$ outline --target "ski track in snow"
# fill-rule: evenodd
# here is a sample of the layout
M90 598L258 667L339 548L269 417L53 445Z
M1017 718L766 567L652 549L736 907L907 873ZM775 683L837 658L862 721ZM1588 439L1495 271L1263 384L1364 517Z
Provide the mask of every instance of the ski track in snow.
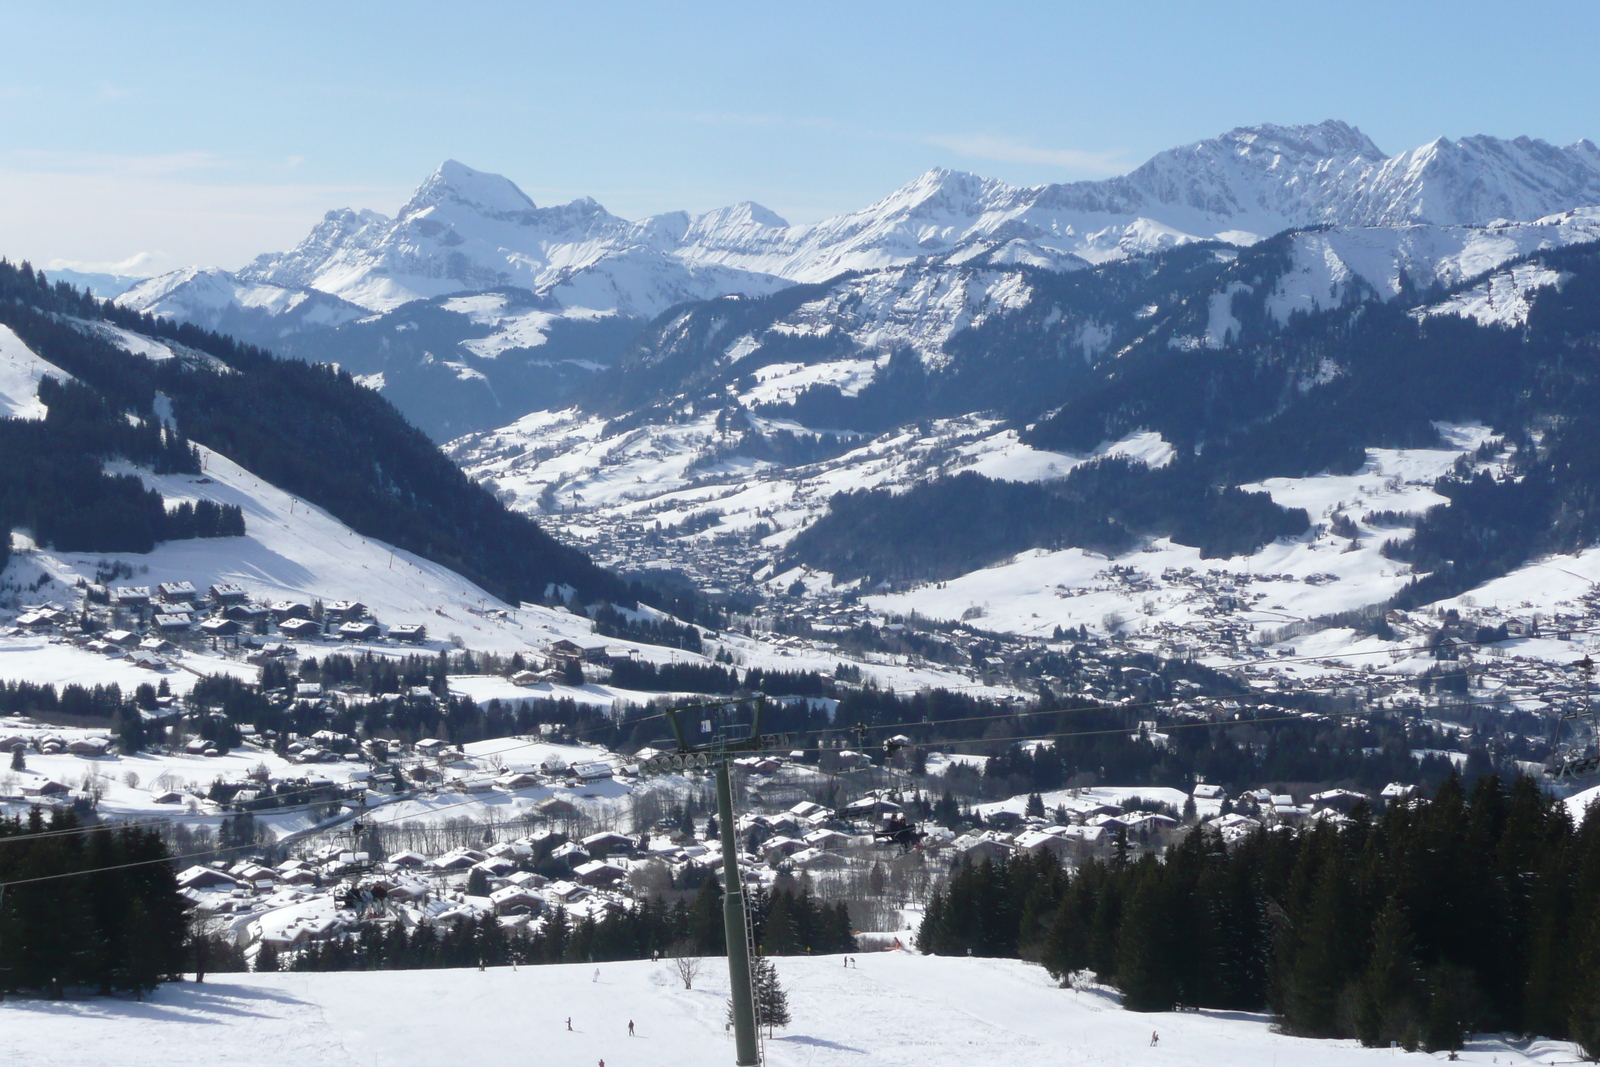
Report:
M386 1067L434 1067L441 1062L549 1064L553 1067L684 1067L733 1062L732 1041L723 1031L728 980L723 959L708 958L692 992L683 990L666 963L624 962L588 964L512 968L295 974L214 974L204 984L168 984L142 1002L118 998L59 1001L9 999L0 1008L5 1044L29 1067L73 1067L100 1062L139 1067L222 1062L277 1067L340 1063ZM841 956L781 957L775 960L794 1022L765 1042L766 1062L774 1067L882 1064L894 1067L966 1067L978 1063L1284 1067L1341 1067L1392 1062L1390 1049L1364 1049L1354 1042L1304 1039L1273 1033L1266 1016L1217 1011L1147 1014L1122 1011L1106 991L1058 989L1041 967L1008 960L924 957L898 951L858 954L858 968L844 968ZM1465 1063L1518 1065L1577 1060L1570 1043L1482 1037L1471 1040L1459 1058Z

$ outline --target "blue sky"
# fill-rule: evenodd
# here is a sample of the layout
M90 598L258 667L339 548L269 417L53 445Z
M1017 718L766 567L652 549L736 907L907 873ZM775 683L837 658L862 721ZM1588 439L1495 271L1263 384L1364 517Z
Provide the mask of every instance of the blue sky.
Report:
M1358 125L1391 154L1441 136L1525 134L1563 144L1600 136L1600 82L1593 57L1600 5L1432 3L857 3L619 4L7 4L0 50L0 256L147 273L196 262L235 268L259 252L291 246L331 206L371 207L389 213L445 157L511 176L540 204L589 195L626 218L754 199L797 223L864 206L932 166L960 167L1022 184L1101 177L1129 170L1158 150L1256 122L1301 123L1337 117Z

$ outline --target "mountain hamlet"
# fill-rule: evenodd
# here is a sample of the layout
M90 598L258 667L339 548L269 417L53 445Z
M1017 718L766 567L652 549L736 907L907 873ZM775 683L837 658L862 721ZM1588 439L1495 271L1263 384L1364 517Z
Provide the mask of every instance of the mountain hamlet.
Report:
M643 1004L675 996L714 1041L728 989L698 958L724 954L723 889L738 880L762 957L921 951L952 976L976 968L1028 1005L1068 988L1070 1011L1218 1009L1200 1022L1161 1023L1202 1045L1235 1012L1242 1057L1361 1057L1360 1045L1536 1060L1600 1052L1600 960L1591 949L1600 912L1600 737L1589 699L1600 591L1600 148L1470 136L1388 156L1352 125L1254 126L1162 153L1120 179L1020 188L970 174L933 170L860 212L796 227L756 204L625 221L590 199L539 208L512 181L447 160L394 215L333 210L291 251L141 280L0 268L0 515L9 531L0 591L0 988L0 992L149 991L170 974L555 965L535 980L555 1004L599 962ZM682 758L665 709L683 705L708 735L762 729L769 743L734 760L735 826L719 826L713 776ZM847 1012L816 960L794 960L798 1006ZM916 1012L907 958L873 956L860 969ZM844 1032L766 1047L774 1061L860 1052ZM1059 1040L996 1007L994 1049ZM774 977L757 1000L770 1031L787 1018Z

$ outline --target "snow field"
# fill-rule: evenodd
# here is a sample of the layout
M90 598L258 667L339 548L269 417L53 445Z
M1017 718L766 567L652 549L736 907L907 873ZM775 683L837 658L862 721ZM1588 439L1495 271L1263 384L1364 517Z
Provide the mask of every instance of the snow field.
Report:
M478 970L213 975L203 984L168 984L147 999L9 1000L0 1005L1 1046L13 1045L17 1062L39 1067L77 1067L90 1062L146 1067L227 1062L269 1067L335 1063L384 1067L436 1067L439 1063L537 1064L548 1067L703 1067L733 1062L732 1042L725 1033L726 961L708 957L692 991L685 991L666 962L607 963L583 964ZM1062 990L1037 966L1006 960L922 957L906 952L860 953L858 968L846 969L840 956L779 958L776 963L794 1022L765 1043L766 1062L774 1067L880 1064L902 1067L969 1067L976 1064L1170 1065L1174 1067L1337 1067L1394 1062L1397 1052L1277 1035L1261 1015L1210 1011L1155 1014L1126 1013L1102 990ZM1472 1041L1460 1061L1518 1065L1575 1061L1573 1046L1554 1042L1511 1043L1496 1037Z

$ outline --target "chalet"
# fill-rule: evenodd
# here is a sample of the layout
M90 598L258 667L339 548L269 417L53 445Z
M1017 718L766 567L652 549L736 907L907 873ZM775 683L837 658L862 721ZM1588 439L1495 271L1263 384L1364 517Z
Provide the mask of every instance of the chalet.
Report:
M494 878L501 878L515 871L516 866L515 862L508 858L491 856L474 865L472 869L481 870L487 875Z
M544 900L542 895L526 888L508 885L490 893L489 898L498 916L536 914L543 910Z
M291 637L300 638L307 638L320 633L320 625L311 619L294 617L282 620L278 624L279 631Z
M847 846L852 840L850 836L831 829L819 829L807 834L802 838L809 847L826 851L841 849Z
M516 791L531 788L542 784L542 779L537 775L530 772L511 772L503 775L495 780L494 784L500 789L508 791Z
M236 622L253 625L266 622L270 617L270 612L266 607L244 603L232 603L225 606L223 612L223 617Z
M615 770L611 764L602 762L590 762L575 765L572 769L579 779L585 781L594 781L612 778Z
M635 844L634 840L622 834L613 832L600 832L581 839L582 847L592 856L600 858L620 852L631 852Z
M596 887L613 885L626 878L627 872L622 868L601 860L593 860L575 867L573 872L575 879L584 885Z
M543 892L546 899L553 900L563 905L569 905L590 896L590 891L583 886L570 881L560 880L549 883Z
M1314 810L1332 810L1346 814L1357 804L1368 800L1364 793L1342 789L1334 789L1312 794L1309 798Z
M1066 827L1054 826L1041 829L1030 829L1018 835L1014 843L1016 849L1021 852L1037 855L1047 852L1059 858L1063 858L1074 852L1076 843L1073 838L1065 833Z
M1012 851L1008 841L987 833L981 834L969 834L955 840L952 846L958 856L976 866L987 860L997 863L1009 857Z
M160 670L166 667L166 662L154 653L141 648L126 653L122 658L136 666L151 670Z
M902 813L903 809L899 804L877 797L868 796L855 801L847 805L841 812L845 817L860 819L864 818L875 819L890 815Z
M322 698L324 692L323 687L320 683L302 682L295 685L295 696L299 699L318 700Z
M433 758L442 754L447 747L447 743L441 740L432 738L424 738L415 743L414 748L417 754L425 758Z
M193 624L192 616L185 612L177 613L163 613L154 615L154 624L160 632L169 634L186 632L190 630Z
M489 849L488 852L491 857L510 861L514 864L520 862L531 862L534 857L534 851L531 845L523 841L502 843Z
M237 880L224 871L206 866L194 865L177 875L177 883L180 889L197 889L232 888L237 884Z
M1191 795L1198 801L1205 800L1221 801L1226 798L1226 793L1222 786L1214 784L1202 784L1195 785Z
M150 605L151 597L151 589L146 586L120 586L115 588L112 594L112 598L117 605L126 608L139 608Z
M348 600L339 600L326 603L324 610L326 615L332 618L345 621L351 621L363 617L367 611L366 606L358 601Z
M610 657L605 643L588 641L581 642L570 639L561 639L551 644L547 650L547 655L555 665L564 665L570 662L580 662L601 665L610 664Z
M31 630L38 631L48 630L55 625L55 613L46 610L32 610L21 613L17 616L15 621L17 625Z
M159 804L182 804L187 798L184 794L173 790L167 790L152 797L153 802Z
M139 641L139 635L132 631L121 629L114 629L101 635L103 640L110 644L125 648L137 645Z
M288 619L303 619L308 620L312 618L312 612L309 606L304 604L290 601L281 601L270 604L269 609L274 620L280 623Z
M8 753L20 748L26 750L28 746L28 739L22 735L12 734L10 735L0 736L0 752Z
M370 640L378 638L382 634L378 624L370 620L344 622L338 629L339 636L346 640Z
M216 637L236 635L240 630L240 624L236 621L224 618L210 618L200 623L199 629L208 636Z
M467 870L485 859L484 853L469 849L457 849L435 858L427 862L426 866L436 870Z
M806 848L804 841L786 836L780 836L769 839L760 846L763 858L770 863L774 863Z
M417 853L410 851L403 851L391 855L388 862L401 869L410 869L419 867L425 864L426 858Z
M826 819L833 814L830 810L819 804L809 801L804 801L793 805L788 812L798 819L816 824Z
M544 680L543 673L529 670L523 670L513 673L508 680L514 685L525 687L541 684Z
M65 796L71 792L70 788L64 784L48 779L34 786L23 785L23 796L52 797ZM41 744L41 752L46 747Z
M553 848L549 858L566 864L570 870L594 859L578 842L570 841Z
M68 752L73 755L89 758L94 758L104 756L110 746L110 739L102 737L86 737L73 740L68 745Z
M157 594L160 600L166 603L191 603L198 598L198 593L193 584L187 581L160 583L157 588Z
M423 641L426 637L426 627L420 624L405 624L391 627L388 636L394 640L414 643Z
M842 868L846 863L845 858L837 854L814 848L807 848L793 854L787 859L793 866L805 870L821 870Z

